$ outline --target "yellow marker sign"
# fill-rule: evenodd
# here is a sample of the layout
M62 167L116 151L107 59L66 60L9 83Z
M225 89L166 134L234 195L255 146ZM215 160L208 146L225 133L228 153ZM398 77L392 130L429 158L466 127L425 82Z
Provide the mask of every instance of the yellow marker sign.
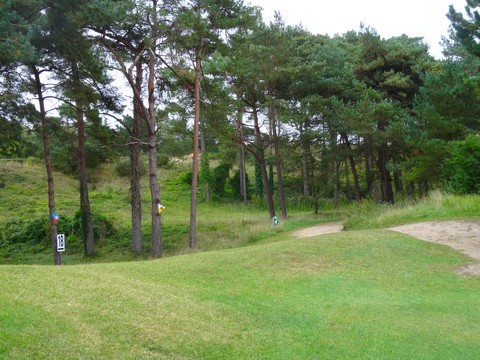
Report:
M158 213L160 214L165 210L165 206L164 206L160 204L158 204Z

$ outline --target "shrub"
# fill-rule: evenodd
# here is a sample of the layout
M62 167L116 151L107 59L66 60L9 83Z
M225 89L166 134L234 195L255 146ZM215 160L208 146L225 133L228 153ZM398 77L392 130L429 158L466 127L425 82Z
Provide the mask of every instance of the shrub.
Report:
M443 164L443 172L445 173L448 185L455 192L466 194L479 193L480 191L480 135L469 135L465 140L453 142L450 148L450 156Z
M104 215L94 212L92 212L92 216L94 237L97 242L103 242L108 238L116 236L117 232L112 224ZM76 211L73 221L73 232L78 238L83 239L85 231L82 222L82 215L81 211Z
M118 175L124 177L129 177L131 172L131 159L128 157L123 157L119 159L118 159L115 164L115 169ZM147 173L147 165L144 161L140 161L140 172L141 176L142 176Z

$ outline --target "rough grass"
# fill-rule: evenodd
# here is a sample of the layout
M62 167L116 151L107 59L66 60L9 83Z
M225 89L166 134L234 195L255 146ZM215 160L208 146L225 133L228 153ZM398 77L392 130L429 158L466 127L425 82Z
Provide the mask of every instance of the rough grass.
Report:
M130 250L130 225L131 219L129 199L129 180L116 174L112 164L96 169L93 180L89 187L92 210L112 224L117 234L112 238L98 240L96 244L97 257L90 259L84 258L81 239L74 239L68 230L63 230L67 237L66 251L64 255L64 264L148 259L150 254L150 197L147 179L142 179L142 228L144 253L140 256L133 255ZM202 200L200 192L197 216L197 251L209 251L249 245L259 242L273 235L328 219L332 217L331 213L316 216L309 212L291 212L289 221L282 221L274 228L266 210L251 204L247 206L238 202L212 202L206 205ZM14 219L48 219L47 189L45 171L40 161L27 160L22 163L14 162L0 162L0 182L3 186L0 190L0 225ZM167 208L162 214L162 231L164 246L164 256L191 253L188 242L189 232L190 188L181 178L186 168L179 165L178 168L158 169L161 182L161 202ZM25 244L11 244L7 233L0 228L0 263L47 264L53 262L47 236L43 244L38 244L37 248L43 247L44 251L23 246L29 243L29 239L25 239ZM73 218L79 207L78 183L76 179L61 173L55 173L55 183L56 211L60 216L60 225L65 222L66 217Z
M469 260L449 248L414 240L403 235L381 230L350 232L300 240L281 235L279 241L234 249L180 256L155 261L67 266L0 266L1 287L0 298L0 358L99 358L122 359L152 358L165 359L248 359L383 358L479 359L480 307L479 278L458 276L455 270Z
M480 218L480 195L459 195L447 194L440 191L433 191L429 196L418 202L409 201L403 202L393 205L382 205L369 203L357 204L351 209L351 214L345 224L345 228L350 229L377 229L390 227L408 223L436 220Z

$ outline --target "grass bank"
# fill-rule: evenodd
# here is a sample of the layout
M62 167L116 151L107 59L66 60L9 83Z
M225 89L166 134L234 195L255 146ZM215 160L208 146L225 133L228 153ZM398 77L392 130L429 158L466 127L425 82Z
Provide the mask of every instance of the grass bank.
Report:
M65 266L0 266L1 287L0 296L0 358L99 358L122 359L154 358L165 359L280 359L349 358L396 359L413 358L436 359L480 359L478 336L480 332L480 278L459 276L454 270L469 260L453 250L383 230L349 232L299 240L284 236L280 241L247 247L174 257L156 261Z
M461 195L447 194L440 191L432 191L430 195L419 201L401 201L394 205L382 204L377 204L370 202L352 205L349 215L345 223L345 229L379 229L409 223L438 220L467 219L471 219L480 218L480 195Z

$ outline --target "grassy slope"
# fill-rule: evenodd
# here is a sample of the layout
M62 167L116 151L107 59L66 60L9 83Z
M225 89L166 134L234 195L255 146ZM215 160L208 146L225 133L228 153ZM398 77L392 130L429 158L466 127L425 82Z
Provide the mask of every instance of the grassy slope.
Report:
M1 287L0 298L0 358L107 358L240 359L385 358L478 359L480 355L480 322L479 277L463 277L455 273L456 268L469 260L448 248L414 240L408 237L382 230L352 232L298 240L290 239L286 234L280 241L248 247L174 257L156 261L66 266L0 266Z
M309 213L292 213L289 222L281 222L280 226L273 228L267 212L255 206L247 206L237 203L214 203L207 205L200 201L198 205L197 222L198 227L197 242L199 251L231 248L255 243L266 237L298 227L313 224L320 218ZM93 180L90 185L90 195L92 210L102 215L110 221L118 231L118 238L107 242L101 240L95 245L100 257L87 260L83 258L81 244L75 244L75 250L67 234L67 250L63 257L67 264L87 262L129 260L135 259L129 251L130 245L130 208L128 194L129 184L128 179L116 176L114 168L110 165L95 172ZM45 171L40 161L34 162L28 161L22 164L14 162L0 162L0 182L4 186L0 190L0 224L13 219L48 218ZM166 256L191 252L188 247L190 196L190 190L187 184L175 180L184 169L180 168L173 169L160 169L159 174L161 182L161 197L166 209L162 214L162 231ZM72 218L79 207L78 185L75 179L56 172L55 179L56 212L63 218L68 217ZM52 262L50 251L45 243L46 253L29 254L27 249L0 259L0 263L13 263L48 264ZM142 226L145 252L143 258L149 258L150 234L150 197L147 180L143 179L143 217ZM3 243L8 242L8 234L0 232L0 250Z
M348 211L355 214L347 224L349 229L366 229L307 239L292 239L287 231L301 225L309 225L313 219L302 214L293 214L293 219L273 231L263 212L224 205L201 207L199 222L203 235L202 241L209 250L249 244L253 246L190 254L158 260L63 266L16 265L0 266L0 358L85 358L250 359L375 358L480 359L480 277L461 277L454 270L471 260L446 247L414 240L410 237L378 229L402 222L441 218L479 217L479 197L463 198L437 194L418 205L379 208L366 204ZM26 212L33 216L42 213L46 201L42 191L35 193L30 190L41 186L40 170L33 165L10 170L10 179L0 193L9 205L0 207L0 222L17 212ZM128 200L124 194L127 185L116 179L110 182L100 181L92 191L92 198L101 211L121 222L128 218ZM179 190L163 196L168 211L163 218L164 224L174 224L172 233L180 228L188 209ZM59 205L67 214L77 206L74 180L57 175ZM66 253L66 264L74 262Z

